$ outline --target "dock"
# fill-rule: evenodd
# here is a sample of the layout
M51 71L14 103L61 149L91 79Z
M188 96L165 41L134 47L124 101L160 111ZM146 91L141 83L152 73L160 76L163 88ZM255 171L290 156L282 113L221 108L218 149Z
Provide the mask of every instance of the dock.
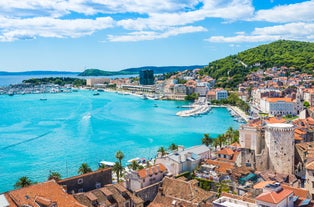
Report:
M190 105L186 106L188 105L181 106L184 108L192 108L192 109L180 111L175 114L178 116L184 117L195 116L205 114L212 108L209 106L205 97L201 97L197 100L196 100L194 104Z

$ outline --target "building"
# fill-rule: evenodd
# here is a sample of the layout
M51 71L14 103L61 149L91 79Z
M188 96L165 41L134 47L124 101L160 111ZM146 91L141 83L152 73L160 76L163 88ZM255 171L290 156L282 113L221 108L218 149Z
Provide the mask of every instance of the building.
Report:
M264 98L260 100L260 108L262 112L267 113L274 115L295 115L297 114L296 107L296 103L290 98Z
M79 193L74 195L74 198L80 203L85 206L90 207L100 206L121 207L141 207L145 206L143 200L138 197L134 195L130 192L124 187L120 184L108 184L101 188L96 189L85 193Z
M110 78L89 78L87 79L86 80L86 85L90 87L94 87L96 85L106 84L110 83Z
M197 206L209 207L216 196L213 192L203 190L197 186L198 182L197 180L186 181L181 178L177 179L165 177L162 184L156 197L152 203L150 203L148 207L177 207L184 206L188 207Z
M309 192L311 196L311 199L314 200L314 161L309 162L306 166L306 173L305 177L306 179L305 183L305 187Z
M221 197L213 201L213 207L258 207L258 206L255 202L255 200L250 199L240 196L233 195L231 194L223 193Z
M269 169L273 170L278 173L287 174L294 174L294 148L295 144L294 139L294 126L291 124L286 124L282 123L280 124L267 124L265 131L265 146L268 150L268 161Z
M140 84L143 85L153 85L154 83L154 74L153 70L141 70L139 73Z
M221 90L216 90L216 100L227 99L228 97L228 92L226 90L220 89Z
M292 190L287 189L283 189L281 185L278 183L274 183L276 184L270 184L266 185L261 194L256 197L256 202L258 206L265 207L294 207L294 194Z
M163 164L160 163L155 165L148 168L143 169L135 171L132 170L126 174L125 178L126 180L126 188L132 191L136 191L140 189L144 188L148 186L159 182L165 177L168 172L166 168Z
M95 189L100 188L107 184L111 184L112 182L112 172L111 168L105 168L107 169L102 169L88 173L68 178L58 181L58 184L62 185L65 189L66 189L67 193L72 194L82 192L87 192Z
M196 146L189 148L185 149L181 147L176 151L175 151L171 154L164 156L160 157L160 156L156 158L156 164L162 163L168 170L172 175L177 175L183 172L188 171L192 172L199 164L201 160L208 159L209 157L209 148L204 145L198 145L200 146Z
M54 180L51 180L46 182L36 184L26 187L8 192L4 194L0 195L1 203L6 207L47 207L87 207L81 204L74 199L73 195L67 194L61 186L57 184Z

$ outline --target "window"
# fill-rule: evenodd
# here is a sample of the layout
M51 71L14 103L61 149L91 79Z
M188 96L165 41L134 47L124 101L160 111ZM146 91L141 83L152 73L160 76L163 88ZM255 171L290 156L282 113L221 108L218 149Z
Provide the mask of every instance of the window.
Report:
M97 182L95 186L97 188L101 188L101 183Z
M78 189L79 194L81 192L83 192L83 188L82 188Z
M83 178L79 178L81 179L78 179L77 183L79 184L83 184Z

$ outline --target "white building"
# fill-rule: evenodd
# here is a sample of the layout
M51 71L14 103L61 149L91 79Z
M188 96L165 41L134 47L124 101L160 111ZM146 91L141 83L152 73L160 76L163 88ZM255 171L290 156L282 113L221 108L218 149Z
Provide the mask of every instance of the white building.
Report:
M217 199L218 200L213 201L213 207L258 207L258 205L257 204L248 202L234 198L232 198L225 196L223 196Z
M110 83L110 79L108 78L88 78L90 79L86 79L86 85L92 87L97 84L101 84Z
M208 159L209 157L209 148L204 145L198 145L200 146L195 146L190 148L184 149L180 149L180 146L178 150L179 151L174 152L171 154L161 157L156 158L156 163L162 163L168 170L171 174L176 175L186 171L190 171L190 172L196 168L203 159Z
M267 113L274 115L296 115L296 103L290 98L262 98L260 102L260 108L262 112Z
M256 204L261 207L294 207L294 203L293 198L294 194L292 190L284 189L281 187L279 183L275 183L277 184L270 184L266 187L263 189L263 193L256 197Z
M228 92L225 90L217 90L216 93L216 100L227 99L228 97Z
M125 177L126 181L126 188L132 191L136 191L143 188L161 181L166 175L168 172L166 168L163 164L156 164L154 166L136 171L131 170L131 171L127 173Z

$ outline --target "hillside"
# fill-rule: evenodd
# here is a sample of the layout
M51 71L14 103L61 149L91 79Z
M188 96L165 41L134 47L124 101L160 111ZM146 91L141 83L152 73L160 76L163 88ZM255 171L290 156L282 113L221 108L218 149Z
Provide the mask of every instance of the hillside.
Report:
M172 72L188 70L192 70L196 68L202 68L205 66L203 65L194 65L192 66L164 66L160 67L154 66L148 66L136 68L130 68L118 71L105 71L97 69L88 69L78 75L81 76L104 76L121 75L125 75L138 74L140 70L145 70L149 69L153 70L155 74L167 73Z
M202 70L202 73L210 75L217 80L217 87L235 88L238 84L244 80L247 74L260 68L263 69L276 66L276 67L285 66L291 69L298 70L302 72L313 73L314 63L314 43L296 41L280 40L272 43L263 45L240 52L236 55L232 55L222 59L218 60L212 62Z

